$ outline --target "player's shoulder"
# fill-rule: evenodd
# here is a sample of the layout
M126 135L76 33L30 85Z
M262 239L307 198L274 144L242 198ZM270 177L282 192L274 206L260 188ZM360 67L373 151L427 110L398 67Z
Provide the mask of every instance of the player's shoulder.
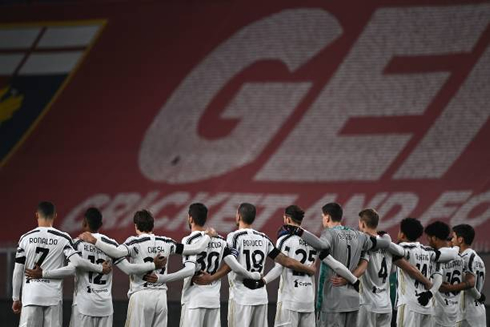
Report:
M227 237L227 242L230 243L233 248L236 248L237 246L238 240L246 235L248 235L248 230L243 230L237 230L229 233Z
M98 238L100 241L105 243L110 244L117 247L119 245L117 241L116 240L109 237L103 234L99 233L95 234L94 233L94 237Z
M169 237L163 236L155 236L155 240L161 242L165 243L166 244L176 244L177 242L173 239Z
M422 244L420 244L420 249L421 249L428 252L434 252L437 251L433 248L429 246L426 246Z
M128 245L132 245L138 243L140 240L141 239L137 236L129 236L124 242L124 244L130 246Z
M33 229L23 234L19 239L19 245L27 236L31 235L32 236L34 234L40 233L41 229L40 228L37 228Z
M415 249L419 247L419 244L410 242L402 242L398 244L400 245L398 246L400 246L405 249L410 250L411 250Z
M197 241L203 237L203 232L201 232L195 231L197 232L193 232L183 238L182 239L182 243L185 244L191 244Z
M268 235L262 232L252 229L252 234L257 235L271 242L272 244L272 241Z
M55 228L52 227L47 229L47 233L50 234L54 235L69 242L72 246L73 244L73 240L71 236L67 233L59 230Z
M276 246L277 248L282 251L284 248L285 247L291 244L295 241L296 241L301 238L300 237L296 235L290 234L284 234L286 235L282 235L277 239Z

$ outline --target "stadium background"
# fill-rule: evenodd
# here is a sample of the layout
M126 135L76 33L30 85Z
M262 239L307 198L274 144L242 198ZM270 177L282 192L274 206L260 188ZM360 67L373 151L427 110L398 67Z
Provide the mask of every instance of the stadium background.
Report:
M338 201L344 205L346 225L355 226L358 212L365 207L376 207L382 218L381 226L396 238L397 224L406 216L420 217L424 223L440 219L453 225L467 221L478 231L475 247L489 263L490 197L490 46L490 1L381 1L304 1L201 0L135 1L0 1L0 5L0 206L2 213L0 272L2 306L0 312L1 325L13 325L15 318L11 311L10 282L15 245L21 234L35 227L34 210L39 200L52 200L58 207L58 218L54 225L75 237L80 231L80 217L87 206L101 207L105 221L103 232L121 242L134 233L131 221L134 210L148 207L156 216L156 232L180 240L187 232L186 211L189 204L200 200L210 208L209 224L225 235L234 228L234 212L239 202L254 202L259 210L255 227L273 237L282 222L282 209L293 202L307 209L304 225L315 232L321 231L320 208L325 202ZM116 307L115 326L121 326L125 316L127 278L116 268L113 292ZM169 285L169 327L178 325L181 283ZM271 305L268 315L273 316L278 281L268 286ZM66 280L64 305L69 306L73 282ZM170 271L180 268L179 258L171 258ZM226 306L227 282L222 285L222 300Z

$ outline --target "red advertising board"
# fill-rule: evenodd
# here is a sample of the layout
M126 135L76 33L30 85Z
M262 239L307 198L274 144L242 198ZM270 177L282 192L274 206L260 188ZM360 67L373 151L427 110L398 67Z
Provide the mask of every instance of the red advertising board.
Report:
M357 212L366 207L375 207L381 215L381 226L395 237L400 220L411 215L424 221L443 220L451 224L470 223L477 229L477 249L488 250L485 234L490 230L490 3L486 1L245 1L178 1L83 3L64 6L51 5L5 6L0 12L0 198L4 223L0 233L2 244L14 244L23 232L35 226L34 210L39 200L51 200L57 205L58 217L55 226L76 236L80 229L80 217L88 206L100 207L104 215L104 232L120 241L133 234L132 213L141 208L151 209L156 219L156 233L179 239L188 232L186 217L189 203L204 202L210 209L209 224L225 235L235 228L235 209L240 202L252 202L258 207L255 227L273 236L282 223L282 210L289 204L298 204L306 210L305 227L318 233L321 229L321 205L335 200L344 206L345 225L357 226Z

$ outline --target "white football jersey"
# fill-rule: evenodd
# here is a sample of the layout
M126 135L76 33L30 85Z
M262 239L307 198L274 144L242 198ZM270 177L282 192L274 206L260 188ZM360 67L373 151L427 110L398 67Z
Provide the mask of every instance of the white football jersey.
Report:
M469 295L467 291L463 291L462 294L461 309L462 319L475 326L485 326L486 314L485 306ZM485 265L483 261L473 249L469 248L464 251L461 255L465 263L466 273L469 273L475 276L475 288L480 292L482 292L485 279Z
M65 259L69 259L73 255L78 254L73 246L73 242L69 234L60 231L52 227L37 227L21 237L19 241L16 256L16 263L23 263L26 268L33 269L36 263L44 270L53 270L65 266ZM29 279L24 276L22 290L22 301L23 305L57 305L62 299L62 291L63 279Z
M365 272L361 277L360 298L360 304L365 307L368 311L381 314L386 313L392 313L392 308L390 294L390 282L389 278L393 264L393 258L391 254L384 249L378 249L380 250L366 252L361 258L368 261L368 266Z
M113 311L112 297L111 293L112 289L112 271L105 275L101 273L91 272L81 269L76 269L73 304L76 304L80 313L87 316L101 317L111 315ZM82 257L95 264L101 264L105 261L110 261L111 258L92 244L79 240L75 240L74 246L76 250L80 252ZM119 244L114 240L102 234L96 233L91 234L97 239L103 242L114 245L116 248Z
M434 320L440 325L452 325L458 319L458 315L460 304L461 292L454 292L444 293L438 292L435 294L434 311ZM461 257L452 261L440 265L442 269L443 282L446 282L450 284L458 284L463 281L464 273L464 261Z
M280 278L278 294L278 302L282 302L282 308L293 311L302 312L315 312L315 276L310 276L305 273L295 271L291 269L284 268ZM294 235L283 235L277 239L277 248L285 255L295 259L306 265L311 265L317 259L317 251L298 236Z
M187 309L204 308L220 308L220 294L221 280L219 279L208 285L197 285L192 282L192 276L184 279L182 294L182 304L185 304ZM227 246L226 242L223 237L219 236L211 239L206 250L196 255L189 255L183 256L183 265L187 262L192 262L196 264L196 272L204 271L212 275L218 270L222 262L224 253ZM206 233L199 231L195 231L182 239L182 244L192 244L198 242Z
M227 237L227 243L232 253L236 257L238 262L250 272L258 272L263 274L265 262L268 256L274 259L280 252L266 235L253 229L241 229L230 233ZM230 299L241 305L259 305L268 303L268 299L266 287L252 290L244 286L241 278L232 271L228 275L230 287Z
M161 255L167 257L172 254L177 253L182 253L182 249L177 250L178 243L171 238L143 233L137 236L131 236L123 243L128 249L130 263L139 264L147 262L153 262L155 255ZM128 292L128 298L135 292L145 289L158 289L167 290L167 285L164 283L150 283L143 280L144 274L138 275L132 274L134 275L130 275L130 288ZM166 274L168 265L168 260L164 268L160 270L149 271L148 273L154 272L157 274Z
M425 286L411 277L401 269L397 267L398 279L398 284L397 293L398 297L397 306L405 304L413 311L422 314L432 314L433 312L432 300L425 306L419 305L417 295L426 291ZM433 272L434 266L433 264L436 259L436 253L433 248L424 246L418 242L403 242L398 244L405 249L405 254L404 258L411 264L417 268L425 277L430 278Z

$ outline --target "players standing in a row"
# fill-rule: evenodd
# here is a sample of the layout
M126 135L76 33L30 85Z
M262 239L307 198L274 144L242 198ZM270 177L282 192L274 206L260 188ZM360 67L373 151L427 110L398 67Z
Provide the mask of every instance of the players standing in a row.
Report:
M75 287L74 291L70 327L104 327L113 326L112 281L112 270L108 275L96 274L82 269L78 269L71 263L66 266L53 270L44 270L39 267L33 270L27 269L26 276L33 278L45 278L58 279L75 275ZM102 216L99 210L95 208L88 208L85 213L82 222L82 230L93 233L93 237L102 242L117 246L117 242L98 232L102 224ZM127 274L144 274L151 270L163 268L167 260L163 257L155 256L154 261L140 264L131 264L124 258L116 261L115 265L120 269ZM112 260L109 256L92 245L81 240L75 240L74 245L75 249L80 252L82 257L87 259L93 263L99 264Z
M448 283L444 283L442 289L445 292L454 292L463 291L461 295L459 316L458 319L458 326L482 327L486 326L486 321L485 296L481 293L482 291L485 279L485 265L483 261L471 247L475 236L475 231L470 225L464 224L453 226L452 240L452 244L459 247L459 252L464 262L465 268L465 272L460 283L455 283L452 280L452 285Z
M320 239L310 233L299 228L292 231L316 249L327 251L337 260L347 267L349 270L354 271L359 264L362 252L382 248L386 248L390 244L389 240L367 235L361 232L341 225L343 211L341 206L337 203L329 203L322 207L322 220L324 228ZM319 285L323 290L319 322L319 326L355 326L357 322L360 301L358 292L356 288L349 285L338 287L333 285L332 278L336 274L331 270L327 269L325 275L323 285Z
M291 269L287 269L277 263L264 278L266 284L278 277L281 276L279 285L277 309L275 319L275 326L311 326L315 324L315 277ZM318 251L309 245L303 240L299 236L290 234L289 230L300 226L304 217L304 211L299 207L295 205L291 205L286 208L283 216L284 227L280 229L278 233L277 248L284 254L298 260L303 263L313 264L319 256L328 267L347 280L351 283L357 283L357 279L346 267L336 260L326 251L323 252L318 255Z
M33 269L38 266L46 270L53 270L63 267L65 259L69 259L72 265L96 273L109 273L111 269L107 264L94 264L80 257L79 253L74 249L73 242L69 235L52 227L56 214L55 206L49 202L42 202L38 204L36 215L38 227L21 236L18 245L13 276L13 313L21 313L20 326L36 327L45 326L53 327L62 326L62 279L35 279L27 278L23 271L29 267ZM22 303L20 299L20 291L22 287Z
M392 307L390 295L390 285L389 276L395 265L402 269L407 274L424 285L429 286L430 282L425 276L412 265L403 258L393 258L393 255L386 249L377 249L379 250L368 251L364 254L359 265L366 268L361 277L360 300L360 308L358 318L358 326L372 327L391 326L392 314ZM359 229L370 236L385 235L385 233L377 231L379 220L379 216L374 209L364 209L359 214Z
M180 326L209 327L217 327L221 326L220 312L220 294L221 280L216 280L208 285L201 285L195 284L192 280L192 276L199 273L204 272L208 274L214 274L221 265L228 267L243 278L249 278L255 280L261 279L260 273L247 271L235 258L228 247L226 241L218 235L210 240L206 249L196 255L191 256L187 255L183 257L183 262L186 267L191 267L191 269L185 277L182 292L182 302ZM183 238L182 243L190 245L200 241L205 235L205 226L208 210L202 203L195 203L190 205L188 213L188 223L191 230L191 234ZM158 281L162 282L164 277L169 275L162 276L158 275ZM167 277L166 282L172 281Z
M444 326L455 327L458 320L459 306L461 295L460 291L448 292L443 292L439 291L434 294L435 301L434 304L434 316L433 314L434 327ZM437 250L450 247L449 244L450 228L445 222L437 221L426 226L424 231L427 237L428 242L431 247ZM459 256L451 261L441 265L443 282L449 284L460 283L465 271L463 259Z
M193 245L177 243L173 239L161 236L156 236L152 233L154 225L154 219L148 210L136 211L134 217L135 229L137 236L131 236L123 244L116 247L114 245L102 242L91 234L86 232L80 235L81 239L94 245L113 258L120 258L129 257L130 263L139 263L152 262L155 255L168 256L174 254L187 255L202 252L207 246L210 240L210 236L216 236L216 232L211 229L207 231L205 236L198 242ZM126 323L127 327L144 326L167 326L167 299L166 294L167 286L164 281L159 280L155 283L148 282L143 275L132 274L130 278L130 288L128 292L129 300ZM152 272L166 275L168 279L174 276L181 279L194 273L189 269L184 268L172 274L167 274L167 264L160 272L154 271Z

